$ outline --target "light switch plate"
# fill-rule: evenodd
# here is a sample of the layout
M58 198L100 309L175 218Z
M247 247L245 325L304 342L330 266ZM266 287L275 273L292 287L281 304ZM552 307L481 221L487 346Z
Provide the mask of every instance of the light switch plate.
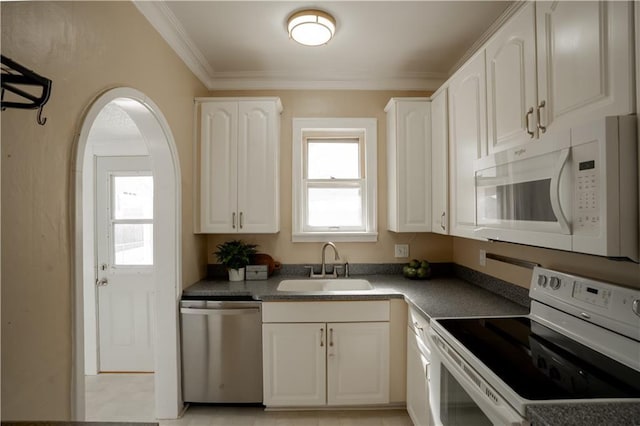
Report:
M407 244L395 244L395 258L408 258L409 256L409 245Z

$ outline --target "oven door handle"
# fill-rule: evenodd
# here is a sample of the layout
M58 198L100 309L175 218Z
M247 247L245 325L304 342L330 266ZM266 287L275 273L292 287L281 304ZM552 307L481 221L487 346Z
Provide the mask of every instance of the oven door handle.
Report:
M461 367L449 359L448 355L443 352L440 347L435 346L434 351L436 356L447 368L449 372L458 382L474 401L488 418L496 425L522 426L526 421L500 397L498 397L496 392L491 388L491 392L498 398L497 402L488 398L484 390L469 378L464 372L460 371Z

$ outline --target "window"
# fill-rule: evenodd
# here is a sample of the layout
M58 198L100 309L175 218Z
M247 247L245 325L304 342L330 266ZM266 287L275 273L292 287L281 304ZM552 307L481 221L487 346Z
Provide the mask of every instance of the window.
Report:
M377 163L377 119L361 118L293 118L293 229L292 238L294 242L309 241L377 241L376 207Z
M153 176L127 176L113 174L112 179L112 196L111 219L113 248L112 263L119 266L126 266L153 265Z

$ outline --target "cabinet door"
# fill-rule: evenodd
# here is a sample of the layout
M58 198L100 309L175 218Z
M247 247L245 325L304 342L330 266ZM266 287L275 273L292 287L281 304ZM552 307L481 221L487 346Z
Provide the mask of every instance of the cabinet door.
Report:
M431 188L429 183L431 178L431 158L430 103L425 101L420 102L400 101L397 106L397 161L396 174L398 181L398 232L427 232L431 230Z
M238 158L238 231L244 233L275 233L279 231L279 116L275 101L244 101L239 103Z
M488 150L490 154L533 140L537 133L535 118L536 97L535 20L534 3L528 3L510 20L504 25L486 47Z
M426 426L430 425L430 414L427 371L427 361L418 348L414 332L409 328L407 332L407 391L406 402L407 410L411 419L415 425Z
M622 115L634 112L633 93L633 74L632 51L633 41L632 2L602 1L536 2L538 97L539 102L546 102L541 111L541 124L551 131L560 124L563 128L585 122L597 117L613 115Z
M486 137L486 101L485 78L485 58L483 50L458 71L449 84L449 105L450 155L449 159L450 195L451 234L463 237L474 238L475 218L475 188L474 161L487 154Z
M448 234L449 230L448 197L448 123L447 98L448 92L445 88L436 97L432 98L431 110L432 116L432 166L431 177L432 199L432 221L431 232L443 234Z
M375 323L327 323L328 331L327 364L327 401L330 406L343 405L384 404L389 402L389 322L379 322Z
M264 402L265 406L314 406L326 404L326 323L278 324L268 324L263 324L263 370Z
M201 144L200 148L201 162L201 201L200 212L201 232L222 233L236 232L236 227L237 191L237 140L238 102L206 102L201 105Z

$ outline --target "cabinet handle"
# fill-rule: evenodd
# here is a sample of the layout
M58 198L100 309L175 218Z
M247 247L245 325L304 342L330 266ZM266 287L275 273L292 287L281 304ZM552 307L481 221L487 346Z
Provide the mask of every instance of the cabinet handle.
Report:
M323 347L324 347L324 329L322 328L320 328L320 346Z
M529 130L529 117L533 115L534 110L533 106L532 108L531 106L525 115L526 132L532 139L534 136L534 132Z
M232 228L235 229L236 227L236 214L234 211L232 214Z
M541 109L545 107L547 105L546 104L545 100L542 100L537 107L537 128L543 133L547 132L546 131L546 126L541 125Z
M333 330L331 327L329 330L329 346L332 347L334 346L333 341Z
M240 212L239 215L239 226L241 230L243 227L243 212Z
M447 213L443 212L442 211L441 218L441 225L440 225L443 231L446 230L444 223L445 219L445 214Z

